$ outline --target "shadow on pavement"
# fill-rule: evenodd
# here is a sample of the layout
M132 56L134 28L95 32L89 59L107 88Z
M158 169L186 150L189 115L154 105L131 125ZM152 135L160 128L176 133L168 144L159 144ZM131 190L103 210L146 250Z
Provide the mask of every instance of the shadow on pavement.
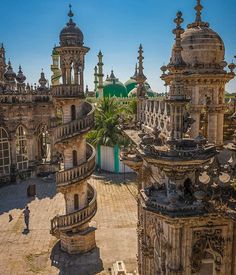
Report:
M40 200L44 198L53 198L56 194L56 185L54 180L53 179L49 181L43 181L42 179L38 178L31 178L31 179L15 184L8 185L6 186L2 186L0 189L0 215L13 209L24 209L26 205L33 201L36 198ZM30 184L35 184L36 186L36 196L30 197L27 196L27 189Z
M72 275L76 274L83 275L94 275L102 271L103 269L103 263L100 257L100 249L97 247L95 248L90 252L83 254L69 255L68 253L64 252L60 249L60 241L58 241L54 246L50 255L51 265L59 269L60 270L59 275Z

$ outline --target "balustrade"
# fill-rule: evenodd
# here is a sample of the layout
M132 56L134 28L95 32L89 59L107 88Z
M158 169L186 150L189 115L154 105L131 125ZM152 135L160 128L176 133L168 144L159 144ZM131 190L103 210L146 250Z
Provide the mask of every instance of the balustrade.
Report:
M56 182L58 187L71 184L72 183L79 181L89 176L93 173L95 166L95 150L91 145L87 144L87 153L86 151L87 158L86 162L74 168L69 169L64 171L61 171L56 174Z
M76 84L70 84L66 85L54 85L52 88L52 92L53 96L58 97L72 97L85 98L84 93L81 89L81 86Z
M90 109L91 109L88 114L87 114L82 118L75 120L59 126L55 128L54 133L54 139L55 143L67 138L69 138L79 134L87 129L89 129L93 127L94 123L94 107L90 105ZM84 104L88 104L90 103L86 103Z
M92 186L88 184L88 190L89 196L87 196L92 198L88 205L88 206L85 207L75 212L68 214L54 217L51 221L51 233L55 235L58 230L69 230L82 225L87 222L89 222L96 213L97 209L96 191L95 190Z

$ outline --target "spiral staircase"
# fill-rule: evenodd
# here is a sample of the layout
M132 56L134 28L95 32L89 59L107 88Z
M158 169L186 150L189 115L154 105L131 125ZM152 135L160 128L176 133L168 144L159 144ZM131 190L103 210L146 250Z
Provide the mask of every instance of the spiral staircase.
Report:
M88 225L89 221L93 218L96 213L97 209L96 190L91 185L87 183L87 179L91 176L95 168L95 155L96 157L95 149L90 144L86 143L86 160L71 168L64 168L56 173L56 179L57 191L67 194L77 189L79 194L80 185L86 186L87 194L87 201L85 202L83 207L73 211L66 209L67 214L55 216L51 221L51 234L61 240L62 248L68 252L73 253L90 251L91 246L91 242L89 242L88 248L84 242L83 248L79 247L71 249L70 241L67 239L72 239L75 244L75 234L80 244L82 239L77 237L85 234L85 231L91 232ZM83 116L53 128L54 145L55 149L60 151L61 148L66 148L70 146L70 144L74 144L78 147L78 151L82 150L78 144L77 146L77 139L85 139L84 135L94 126L94 106L82 99L80 99L73 94L73 102L78 103L82 109ZM67 106L67 101L69 105L71 97L68 98L68 94L64 95L58 94L58 87L53 87L52 90L55 101L59 104L62 102L63 107ZM65 195L66 204L67 204L67 199Z

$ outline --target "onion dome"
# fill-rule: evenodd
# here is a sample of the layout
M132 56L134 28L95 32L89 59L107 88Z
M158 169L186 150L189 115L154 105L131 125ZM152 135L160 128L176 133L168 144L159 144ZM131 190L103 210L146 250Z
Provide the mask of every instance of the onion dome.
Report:
M188 25L187 29L182 35L181 45L183 49L182 54L183 59L186 64L191 66L204 65L209 65L216 64L220 66L224 67L224 63L223 63L225 55L225 48L224 43L220 36L214 31L209 27L209 23L203 22L201 19L201 12L203 8L199 0L197 0L197 6L195 7L196 13L196 18L194 23Z
M39 82L40 86L41 89L45 89L46 88L47 80L45 77L45 75L43 71L43 70L42 68L41 76L38 82Z
M17 75L16 78L17 82L21 84L23 84L26 79L25 75L23 73L22 68L23 67L19 66L19 70Z
M69 5L70 10L69 11L68 15L70 19L66 26L63 28L60 34L60 44L62 47L71 46L82 46L83 44L83 34L82 32L76 25L73 21L72 17L74 16L73 12L71 10L71 5Z
M9 60L7 68L7 70L4 75L6 80L6 81L11 82L15 82L16 75L12 68L10 60Z
M120 82L118 78L115 77L113 70L111 72L110 78L109 76L103 84L103 96L106 97L127 97L128 95L127 90L124 84Z

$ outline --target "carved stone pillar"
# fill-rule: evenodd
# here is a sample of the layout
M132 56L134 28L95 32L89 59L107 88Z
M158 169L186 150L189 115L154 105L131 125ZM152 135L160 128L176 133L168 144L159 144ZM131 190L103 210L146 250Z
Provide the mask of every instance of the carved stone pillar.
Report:
M214 110L210 109L209 108L208 119L208 139L209 143L216 143L217 137L217 114Z
M224 114L225 113L221 112L219 114L218 112L217 119L217 135L216 144L220 146L223 145L223 134L224 118Z
M78 77L78 67L76 66L74 66L74 84L78 84L78 80L79 82Z
M62 76L62 80L63 84L66 84L66 70L64 66L62 67L61 68Z
M71 84L71 68L72 67L68 66L66 68L66 82L67 84Z
M191 138L195 138L199 135L200 129L200 111L195 110L191 110L190 113L191 118L193 118L195 122L192 124L190 132L190 136Z

